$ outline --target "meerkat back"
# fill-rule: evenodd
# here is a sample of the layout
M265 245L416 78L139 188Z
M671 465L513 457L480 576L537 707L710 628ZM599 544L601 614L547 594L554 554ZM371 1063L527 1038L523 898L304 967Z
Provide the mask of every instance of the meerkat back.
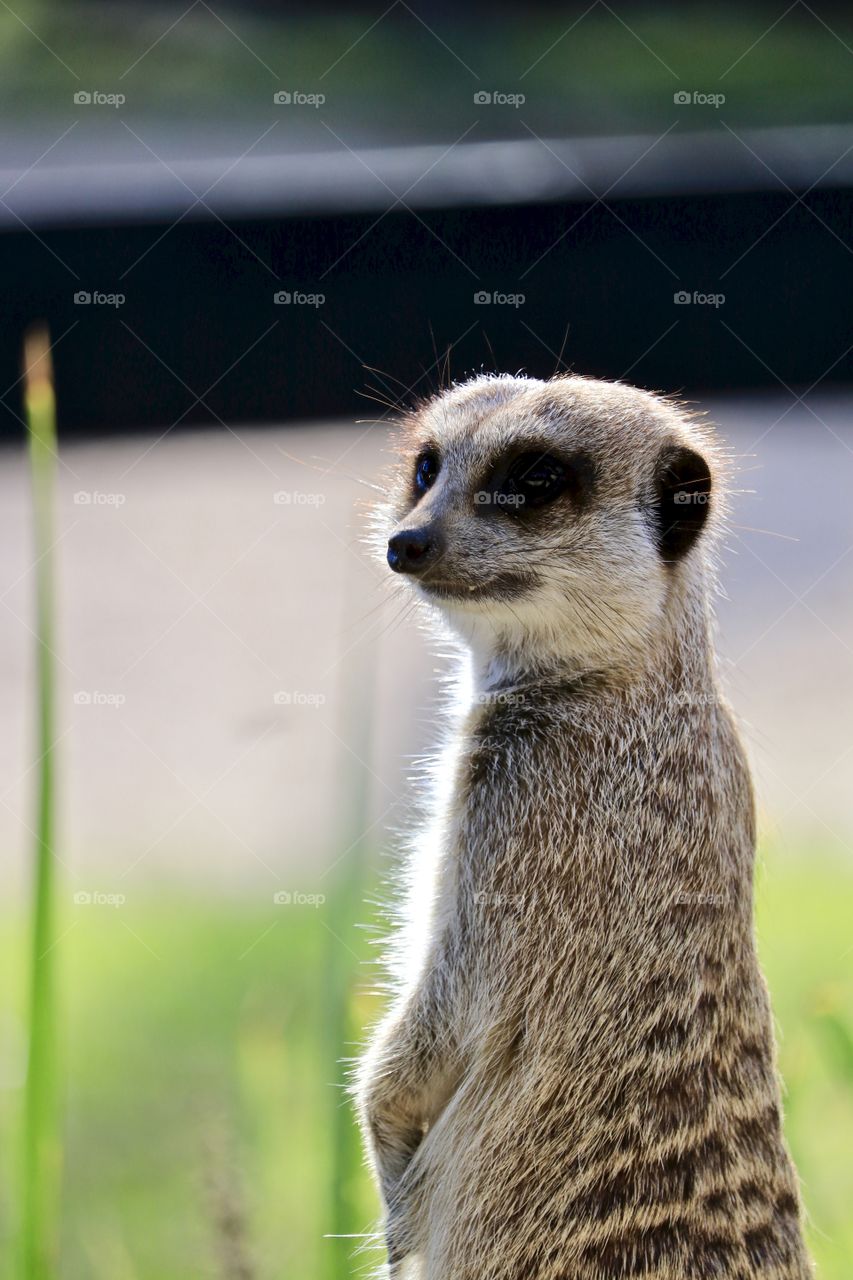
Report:
M623 385L572 377L550 381L484 377L451 389L410 415L378 523L384 554L463 649L468 705L460 707L422 836L412 843L408 925L400 932L397 993L360 1062L356 1093L366 1144L383 1199L389 1276L426 1280L701 1280L803 1280L812 1273L802 1241L796 1176L783 1142L770 1008L752 937L752 883L755 835L750 777L736 729L715 677L709 606L715 543L725 512L725 459L711 432L671 403Z

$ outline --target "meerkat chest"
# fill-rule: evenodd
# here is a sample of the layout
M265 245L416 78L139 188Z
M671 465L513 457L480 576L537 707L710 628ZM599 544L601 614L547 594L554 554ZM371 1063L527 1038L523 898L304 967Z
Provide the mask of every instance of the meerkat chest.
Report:
M634 736L621 742L618 735L604 733L599 726L551 707L529 706L521 713L500 708L483 717L458 763L454 834L460 891L489 895L498 905L519 908L538 896L539 912L547 915L546 895L562 911L561 897L576 894L585 860L615 838L635 842L635 832L661 789L658 753L648 737Z
M719 901L726 854L714 834L719 808L700 751L692 759L685 739L664 732L653 717L644 722L639 716L621 727L616 719L531 704L521 716L516 708L483 718L458 761L453 820L445 835L444 911L456 921L456 944L468 955L473 972L491 971L502 981L510 971L548 965L559 969L564 986L575 972L588 978L610 946L626 965L651 936L663 947L684 945L684 921L675 909L680 901Z

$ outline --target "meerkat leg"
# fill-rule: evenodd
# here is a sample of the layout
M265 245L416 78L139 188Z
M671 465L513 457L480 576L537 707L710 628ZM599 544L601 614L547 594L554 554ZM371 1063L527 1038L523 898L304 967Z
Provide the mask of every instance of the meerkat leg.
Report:
M403 1264L414 1248L411 1214L412 1189L406 1185L406 1173L425 1134L451 1096L460 1075L448 1032L446 1004L443 1008L425 983L402 1009L393 1012L381 1026L362 1065L357 1092L362 1121L385 1208L390 1278L403 1280Z
M429 1127L435 1120L454 1091L460 1072L446 1059L437 1040L431 1040L429 1052L425 1052L421 1028L417 1043L411 1036L403 1035L384 1041L378 1054L372 1055L374 1067L360 1090L360 1108L383 1195L387 1203L392 1203L397 1196L409 1165Z
M423 1137L426 1125L425 1102L417 1087L418 1063L405 1052L410 1040L399 1032L389 1040L384 1036L370 1076L361 1093L360 1103L365 1134L377 1177L385 1212L385 1228L389 1280L403 1280L403 1263L412 1248L411 1229L408 1220L408 1202L403 1183L405 1174Z
M386 1207L394 1204L400 1182L423 1136L426 1119L423 1088L426 1064L420 1060L419 1050L423 1053L423 1045L418 1045L407 1024L409 1020L405 1017L385 1024L372 1048L363 1069L359 1091L359 1104L367 1137Z

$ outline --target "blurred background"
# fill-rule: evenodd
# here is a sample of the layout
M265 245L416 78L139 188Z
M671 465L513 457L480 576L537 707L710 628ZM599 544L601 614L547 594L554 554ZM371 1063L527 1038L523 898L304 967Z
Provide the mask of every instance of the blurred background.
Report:
M0 1259L11 1258L18 1208L16 1149L25 1066L24 1008L35 781L34 559L20 373L21 334L35 318L49 321L60 430L54 557L57 563L59 969L66 1110L61 1266L63 1280L360 1275L381 1258L367 1237L377 1214L342 1085L365 1023L377 1013L374 937L419 758L440 734L439 674L449 662L361 543L397 408L473 371L578 371L680 394L712 415L737 457L738 488L717 610L726 689L743 721L756 772L761 818L757 930L778 1020L788 1136L802 1175L811 1244L825 1280L846 1280L853 1266L853 982L853 802L851 798L853 378L853 14L841 3L507 5L168 3L3 0L0 39L0 463L0 811L5 883L0 920Z

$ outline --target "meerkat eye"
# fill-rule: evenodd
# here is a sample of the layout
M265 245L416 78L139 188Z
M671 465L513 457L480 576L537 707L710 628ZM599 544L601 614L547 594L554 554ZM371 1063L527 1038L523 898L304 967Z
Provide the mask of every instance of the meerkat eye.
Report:
M567 467L555 456L538 452L530 452L521 455L514 461L502 486L502 491L507 498L512 498L514 505L521 509L543 506L555 500L566 488L568 481Z
M440 468L438 457L433 451L425 451L417 460L415 474L415 486L419 493L425 493L434 483L438 475Z

